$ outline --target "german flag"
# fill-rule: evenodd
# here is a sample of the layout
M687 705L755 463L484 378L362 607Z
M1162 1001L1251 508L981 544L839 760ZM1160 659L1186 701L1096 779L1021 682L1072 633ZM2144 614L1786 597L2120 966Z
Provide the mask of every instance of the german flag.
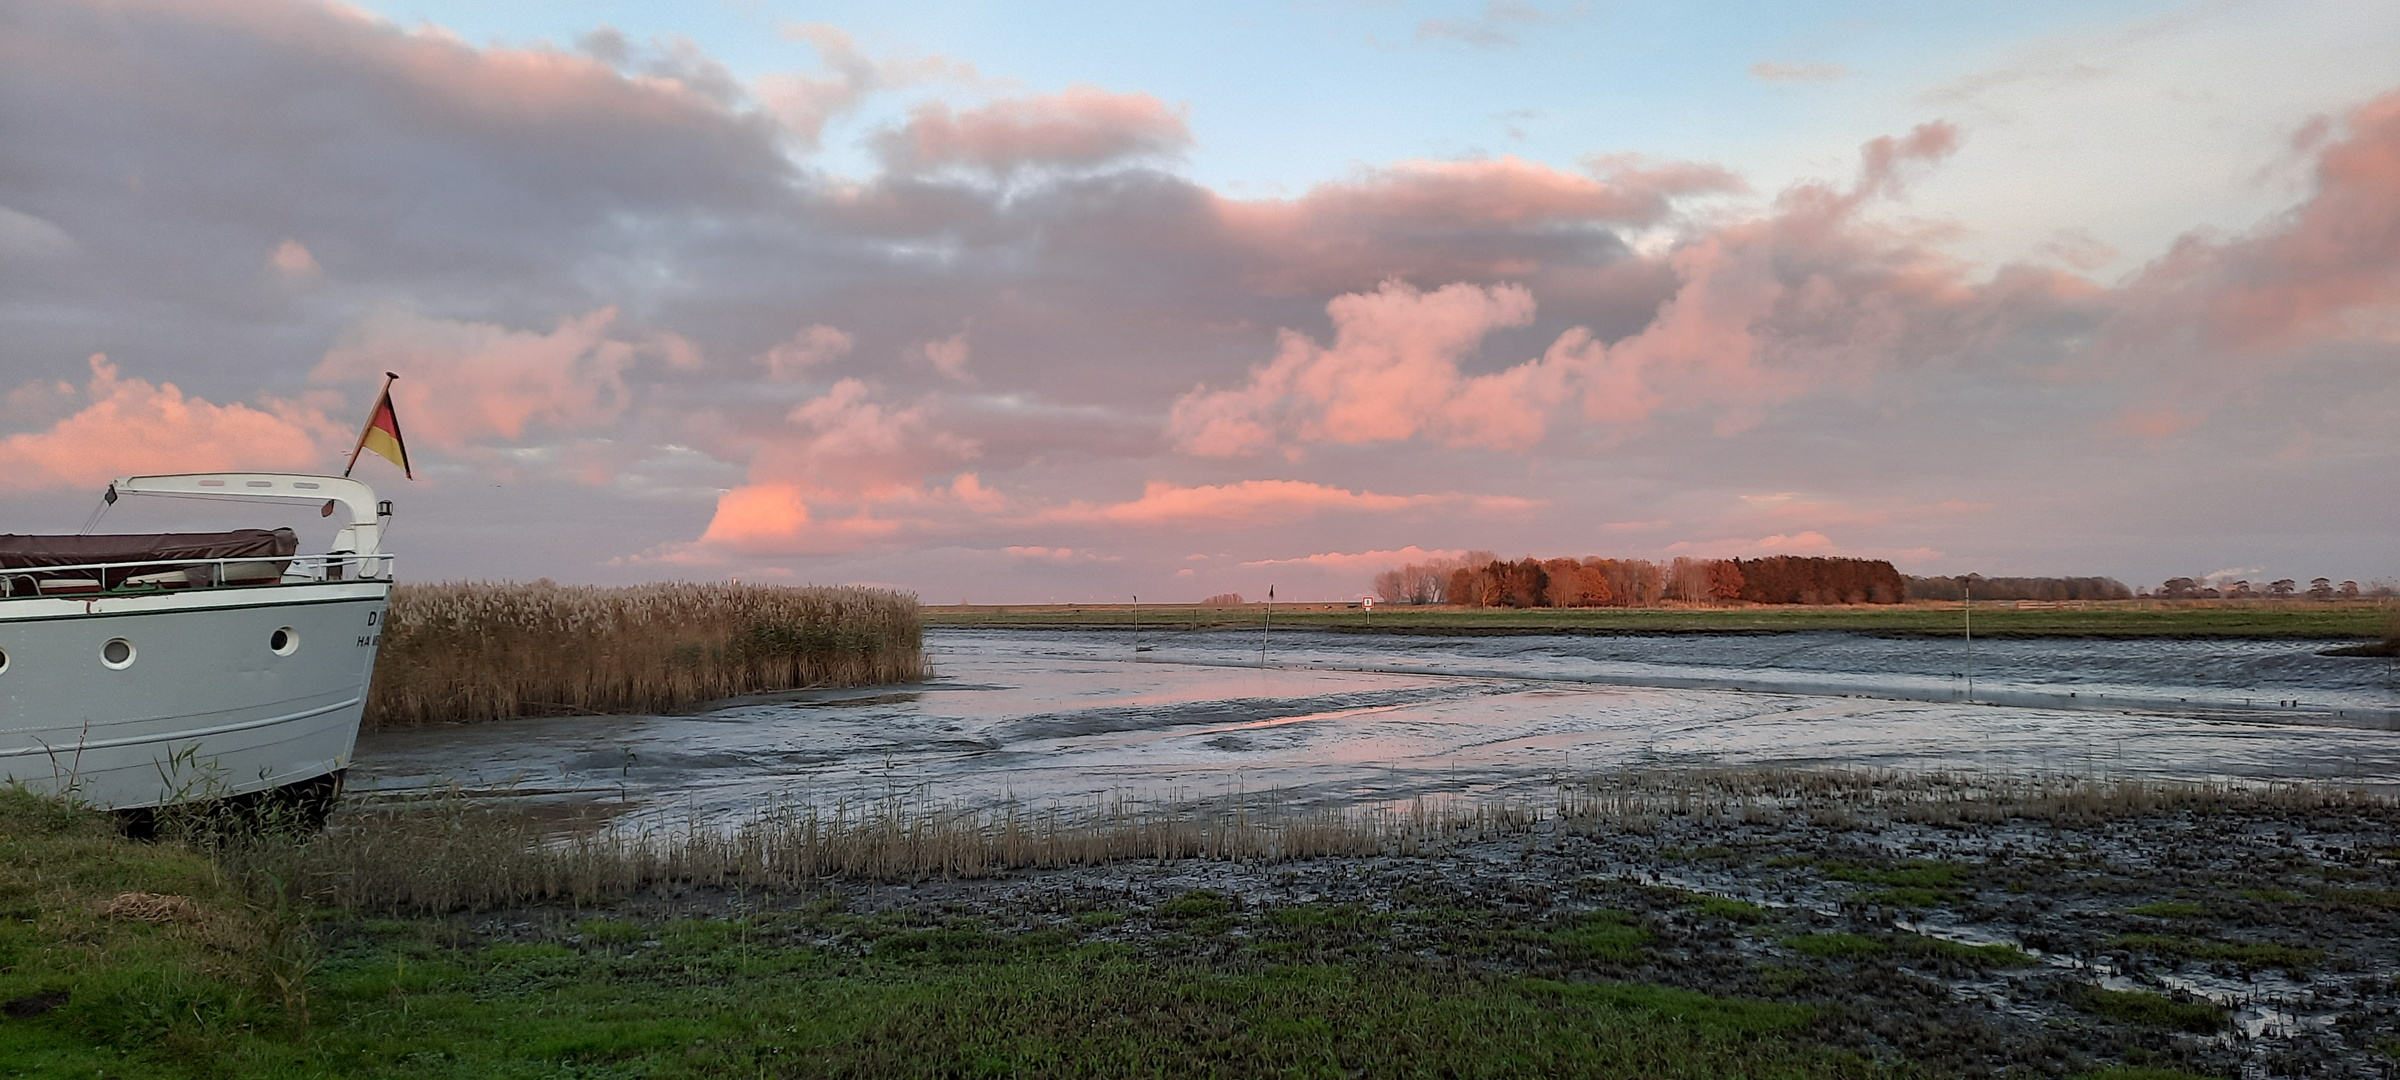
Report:
M362 450L371 450L403 469L405 477L414 480L390 394L391 383L397 379L396 373L387 372L387 381L345 467L344 476L349 476Z

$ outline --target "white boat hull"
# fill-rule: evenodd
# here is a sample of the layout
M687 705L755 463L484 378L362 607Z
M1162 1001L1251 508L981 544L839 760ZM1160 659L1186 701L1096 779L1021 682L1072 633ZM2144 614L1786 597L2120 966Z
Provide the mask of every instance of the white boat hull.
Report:
M376 656L391 584L383 580L352 580L122 595L27 597L0 600L0 779L119 811L250 794L339 774L350 763ZM123 664L111 663L110 642L121 639L131 649Z

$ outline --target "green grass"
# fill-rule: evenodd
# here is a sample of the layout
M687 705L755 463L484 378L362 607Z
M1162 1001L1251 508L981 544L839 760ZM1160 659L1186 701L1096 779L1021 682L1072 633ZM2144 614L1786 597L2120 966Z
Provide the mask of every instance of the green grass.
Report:
M1883 887L1862 893L1862 899L1894 906L1917 909L1938 907L1962 899L1969 890L1967 880L1973 868L1957 864L1920 860L1906 862L1890 867L1870 867L1833 861L1818 863L1827 879Z
M2400 889L2327 888L2321 893L2325 899L2336 903L2392 911L2400 911Z
M1652 935L1635 921L1634 917L1622 912L1604 910L1577 915L1567 926L1552 933L1549 938L1562 953L1572 958L1623 964L1635 963L1640 960L1643 946L1651 941Z
M2315 948L2251 942L2226 942L2172 935L2130 934L2117 936L2112 943L2115 947L2184 960L2231 963L2247 969L2277 968L2302 973L2323 958L2323 951Z
M1804 1006L1718 997L1684 989L1352 958L1278 964L1219 948L1162 960L1084 934L1117 921L1080 917L1063 926L1018 930L912 912L851 915L828 903L742 919L530 918L505 941L478 941L465 922L296 912L250 893L197 852L172 844L139 844L116 836L104 819L8 791L0 800L0 1001L65 990L62 1008L0 1023L0 1075L52 1077L296 1077L1103 1076L1866 1076L1883 1070L1811 1038L1815 1012ZM1244 915L1230 897L1199 890L1158 905L1147 917L1175 925L1247 918L1259 930L1377 934L1402 919L1345 905L1315 905ZM1552 939L1593 959L1637 957L1649 934L1625 916L1602 911L1558 929ZM135 891L188 897L194 919L158 925L102 918L108 898ZM1436 913L1431 924L1486 930Z
M1856 960L1881 958L1889 954L1890 948L1884 942L1860 935L1844 933L1814 933L1784 938L1782 944L1802 954L1827 959Z
M2202 918L2208 914L2206 907L2197 903L2182 901L2154 901L2126 909L2127 914L2159 918L2182 919Z
M1769 910L1755 904L1731 898L1702 894L1689 894L1689 901L1701 914L1740 923L1756 923L1766 921L1770 916Z
M1195 919L1224 915L1232 910L1231 902L1212 890L1199 889L1186 892L1177 898L1159 906L1158 915L1170 919Z
M1050 951L1013 946L1005 936L937 930L886 936L866 958L797 945L661 945L631 949L536 943L446 949L409 936L352 938L318 972L317 1023L305 1032L251 1030L215 1019L160 1018L187 1053L121 1058L58 1019L34 1020L55 1045L10 1057L64 1074L92 1066L120 1076L590 1076L827 1075L1099 1076L1592 1075L1858 1075L1858 1062L1808 1044L1811 1009L1653 986L1447 975L1387 966L1314 963L1227 970L1139 961L1107 950ZM942 942L893 961L882 954L892 942Z
M2094 1014L2137 1025L2204 1034L2216 1032L2224 1026L2223 1011L2212 1004L2179 1000L2147 991L2115 991L2095 987L2086 990L2082 1000L2083 1007Z
M1777 606L1716 609L1503 609L1378 607L1372 614L1341 604L1283 604L1274 608L1272 625L1390 633L1768 633L1834 630L1876 634L1955 636L1962 634L1961 611L1954 605ZM2220 637L2361 640L2382 638L2388 613L2365 603L2267 602L2211 607L2129 601L2092 604L2082 609L2028 609L1977 606L1973 614L1975 635L1998 637ZM1263 607L1205 608L1189 605L1028 605L963 607L931 606L922 609L927 626L1132 627L1137 623L1163 634L1178 630L1261 625Z
M1849 882L1934 890L1949 890L1959 888L1972 869L1959 864L1922 860L1916 860L1885 868L1868 867L1838 862L1826 862L1819 864L1829 879Z
M2132 1066L2114 1066L2080 1074L2074 1080L2216 1080L2211 1077L2172 1069Z

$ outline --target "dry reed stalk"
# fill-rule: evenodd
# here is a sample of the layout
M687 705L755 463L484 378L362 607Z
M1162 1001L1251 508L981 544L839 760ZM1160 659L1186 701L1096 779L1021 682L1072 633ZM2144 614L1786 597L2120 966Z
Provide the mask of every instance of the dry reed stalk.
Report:
M663 711L738 695L819 686L852 686L914 681L928 676L915 596L858 587L802 587L677 583L618 588L568 587L543 582L400 585L394 590L364 723L367 728L494 720L526 715Z
M1552 813L1566 829L1647 828L1669 817L1728 823L1778 823L1797 817L1838 828L1893 821L1923 824L1990 824L2018 818L2070 825L2178 813L2391 809L2400 802L2393 793L2307 782L2281 781L2187 781L2052 774L2010 775L1872 770L1752 769L1633 770L1599 775L1559 786Z
M679 826L615 828L561 838L554 826L520 810L437 796L407 804L346 812L332 831L307 839L265 836L226 842L217 853L229 868L254 880L279 882L306 899L353 909L419 912L485 909L525 903L602 901L660 884L798 890L829 879L896 881L988 877L1014 870L1189 859L1260 861L1418 853L1466 841L1527 832L1542 819L1536 808L1506 803L1417 803L1402 812L1373 809L1287 809L1271 798L1174 807L1119 800L1085 808L1005 806L970 811L923 800L894 799L868 806L778 807L731 828L691 822Z
M331 831L301 840L285 834L226 841L217 853L228 869L256 881L276 881L306 899L356 910L438 912L540 903L596 903L664 884L800 891L834 878L890 881L990 877L1018 870L1188 859L1250 861L1430 854L1464 843L1509 837L1647 830L1670 818L1725 826L1803 822L1843 828L1900 821L1939 825L1991 823L2020 818L2074 825L2174 814L2393 810L2400 800L2391 794L2304 783L2254 784L1843 770L1688 769L1610 773L1558 785L1549 806L1521 800L1418 799L1402 807L1289 808L1272 794L1174 806L1118 799L1085 806L958 808L926 798L893 798L867 805L773 806L737 826L683 825L610 828L561 837L556 821L447 793L370 808L346 808Z

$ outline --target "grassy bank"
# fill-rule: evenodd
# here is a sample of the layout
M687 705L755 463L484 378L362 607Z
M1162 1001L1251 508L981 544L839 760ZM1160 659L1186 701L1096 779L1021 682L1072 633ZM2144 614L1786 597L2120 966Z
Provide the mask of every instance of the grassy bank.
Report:
M1839 631L1873 634L1955 637L1965 633L1964 614L1956 602L1916 602L1902 605L1530 609L1378 606L1371 612L1345 604L1277 604L1272 613L1273 625L1342 631L1405 634L1679 634ZM2135 601L2082 601L2072 606L2018 607L2013 601L1973 607L1973 632L1980 637L2199 637L2355 640L2382 638L2394 612L2371 601ZM1259 626L1266 615L1264 604L1233 607L1186 605L933 605L922 609L928 626L971 627L1146 628L1165 634L1188 630Z
M738 695L817 686L855 686L918 680L927 675L917 606L913 596L865 588L666 584L619 588L563 587L544 582L401 585L393 593L365 721L367 728L492 720L527 715L664 711Z
M559 821L456 800L343 812L318 837L130 843L99 817L0 792L0 1075L153 1077L817 1076L1894 1076L1975 1074L2181 1079L2232 1075L2258 1062L2272 1075L2355 1074L2400 1052L2391 957L2400 910L2392 799L2332 789L1850 773L1703 771L1611 774L1569 784L1543 814L1495 813L1437 836L1350 818L1345 844L1384 843L1312 859L1236 843L1198 852L1146 851L1105 815L1056 832L1080 853L970 880L949 873L955 859L743 876L660 835L648 850L587 848L572 873L540 841ZM2229 1041L2230 1010L2149 981L2194 966L2310 979L2313 998L2350 1011L2329 1028ZM899 833L1007 836L1009 818L919 817L847 828L851 845ZM411 893L431 873L515 883L480 895ZM2102 988L2064 958L2105 962L2141 984ZM2004 940L1959 940L1910 928L1963 921ZM1259 836L1311 819L1247 820Z
M2175 1078L2234 1075L2254 1062L2273 1075L2360 1074L2400 1051L2394 968L2400 892L2391 798L2303 785L2263 788L2053 779L1756 771L1618 773L1569 784L1545 814L1495 813L1403 852L1396 823L1381 854L1311 858L1231 844L1188 858L1144 850L1104 816L1059 830L1082 853L972 880L949 873L950 859L742 877L674 837L584 854L580 877L538 842L558 821L454 800L341 814L315 838L140 844L117 838L102 819L9 792L0 804L0 1076L1883 1076L1980 1074ZM2346 1011L2332 1026L2228 1041L2229 1009L2158 986L2153 977L2198 968L2305 979L2318 1006ZM1007 836L1011 820L919 817L849 828L849 844L900 833ZM516 883L481 895L411 893L426 861L465 850L442 874ZM2139 985L2100 988L2071 958L2131 974ZM1912 927L1976 926L1967 942ZM1264 835L1307 819L1249 822Z
M1182 1076L1387 1075L1860 1076L1875 1070L1808 1037L1815 1010L1641 985L1576 983L1407 963L1351 962L1309 944L1308 918L1292 921L1279 958L1215 964L1204 952L1162 956L1112 939L1124 916L1087 907L1048 929L996 928L931 912L860 916L832 897L726 918L623 919L551 911L499 932L439 918L376 919L342 906L300 911L286 901L311 886L261 874L256 849L208 852L118 839L103 819L11 792L0 799L0 1075L145 1077L322 1076ZM1227 901L1195 894L1152 914L1181 929L1222 932Z

